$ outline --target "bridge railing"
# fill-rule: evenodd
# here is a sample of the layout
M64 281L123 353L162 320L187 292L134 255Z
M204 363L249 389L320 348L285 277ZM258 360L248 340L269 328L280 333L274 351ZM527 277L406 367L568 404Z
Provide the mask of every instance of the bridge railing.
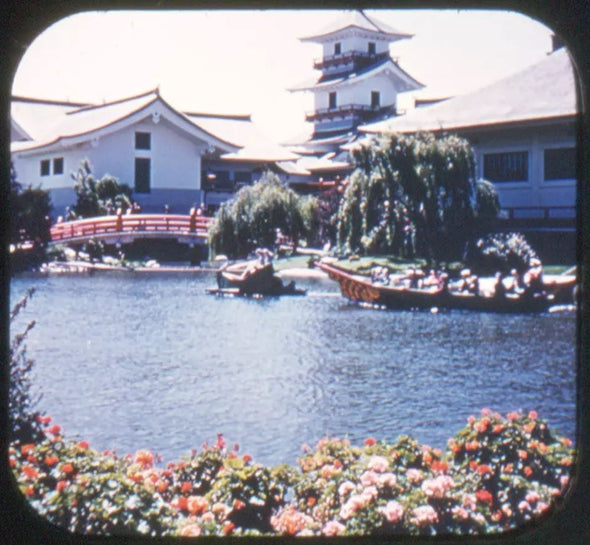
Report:
M124 234L139 233L164 233L168 232L175 235L193 235L206 237L212 218L203 216L166 214L131 214L119 216L115 215L84 219L58 223L51 227L51 236L53 242L71 239L118 233Z

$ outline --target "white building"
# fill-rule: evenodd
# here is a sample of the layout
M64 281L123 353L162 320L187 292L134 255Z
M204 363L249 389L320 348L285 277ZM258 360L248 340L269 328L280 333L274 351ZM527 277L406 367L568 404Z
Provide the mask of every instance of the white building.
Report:
M322 56L314 61L314 68L320 71L315 79L293 87L290 91L312 91L314 98L314 110L306 114L306 120L313 123L314 129L311 139L291 148L297 152L319 156L340 151L339 146L356 138L358 125L398 114L397 99L399 93L420 89L424 87L401 68L397 59L390 57L390 44L398 40L409 39L412 35L395 29L367 15L362 10L348 11L341 19L311 36L301 38L301 41L319 44L322 48ZM345 155L339 158L334 156L322 158L325 168L327 159L335 158L337 163L347 159ZM308 161L304 168L313 173L313 165Z
M414 133L420 131L457 134L468 139L475 151L478 177L486 179L495 184L508 226L537 230L574 231L576 210L576 88L572 64L566 49L558 49L540 62L522 71L473 92L413 110L405 115L361 127L361 131L367 133Z
M276 167L276 162L298 159L296 155L262 136L247 116L229 116L179 111L165 101L157 89L139 95L104 104L94 105L13 97L11 111L11 153L18 180L50 191L55 215L62 214L65 207L76 203L72 174L85 158L90 161L95 177L99 178L108 173L132 187L134 200L146 211L161 212L166 203L174 213L187 213L193 204L204 204L214 207L228 198L236 188L257 178L264 169Z

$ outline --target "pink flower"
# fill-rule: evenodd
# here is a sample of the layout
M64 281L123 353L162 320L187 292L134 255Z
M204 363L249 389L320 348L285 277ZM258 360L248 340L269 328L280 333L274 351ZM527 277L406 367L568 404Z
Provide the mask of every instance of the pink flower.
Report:
M341 497L344 497L356 488L355 484L350 481L344 481L346 482L341 483L338 489L338 492Z
M424 478L424 474L419 470L412 468L411 468L406 471L406 476L410 483L415 484L419 484Z
M377 485L382 488L385 487L393 488L396 485L397 481L396 475L390 472L379 475Z
M535 504L540 498L540 496L538 492L534 491L529 491L525 497L526 502L530 504Z
M528 502L526 501L522 501L518 504L518 508L521 512L528 511L531 509L531 508Z
M529 416L530 419L535 420L538 418L538 414L537 412L533 410L534 411L530 411L528 416Z
M197 524L190 524L186 526L181 530L180 535L184 537L197 537L201 535L201 527Z
M345 531L345 526L334 520L330 520L332 521L327 522L322 529L322 534L328 536L336 536L341 534Z
M410 522L417 526L421 527L438 522L438 517L437 513L433 507L429 505L426 505L415 508L412 512L413 516L410 520Z
M519 415L518 414L517 412L511 412L507 414L506 417L509 421L513 421L517 420Z
M370 486L376 484L378 479L378 474L372 471L365 471L360 477L360 481L364 488L365 487Z
M393 500L388 502L385 506L380 508L379 511L387 521L391 523L395 523L401 520L404 514L404 510L402 506L397 501Z
M381 456L373 456L369 461L367 465L368 469L374 471L378 473L382 473L386 472L389 468L389 463L387 459Z
M421 488L424 493L429 497L438 498L444 498L447 491L451 489L454 483L452 477L445 475L441 475L437 477L432 479L428 479L423 482Z
M541 514L545 512L549 509L549 505L545 502L539 501L536 506L534 510L535 514Z
M461 507L457 506L452 509L452 512L455 518L459 520L466 520L469 518L469 514L467 510Z

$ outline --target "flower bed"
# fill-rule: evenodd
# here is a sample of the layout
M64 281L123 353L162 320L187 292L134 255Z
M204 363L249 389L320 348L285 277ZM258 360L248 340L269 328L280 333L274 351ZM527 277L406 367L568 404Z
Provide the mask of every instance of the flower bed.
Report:
M58 425L49 426L49 417L40 417L45 427L45 439L36 443L11 443L10 461L20 489L35 509L48 520L77 533L171 535L285 535L468 534L501 532L548 513L566 490L574 455L571 441L553 433L535 412L500 415L484 409L479 417L470 417L467 426L449 441L445 452L425 446L404 435L392 444L369 437L362 446L353 446L345 439L323 438L315 448L305 447L296 467L285 465L267 467L254 462L248 454L241 455L237 445L230 449L220 434L216 442L175 463L160 467L157 458L149 450L121 457L112 452L96 452L84 441L65 440Z

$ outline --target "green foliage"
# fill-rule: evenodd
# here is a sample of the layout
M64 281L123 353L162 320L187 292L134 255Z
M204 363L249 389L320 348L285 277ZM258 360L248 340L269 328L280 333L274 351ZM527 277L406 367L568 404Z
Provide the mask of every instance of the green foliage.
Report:
M49 192L40 188L24 187L17 180L17 175L11 163L11 172L9 204L10 226L10 243L17 245L25 241L33 243L34 247L43 247L51 240L49 216L52 208Z
M315 232L317 203L315 199L308 197L300 197L292 190L284 186L276 175L267 172L253 186L245 186L236 193L235 197L221 206L209 230L209 242L214 254L224 253L231 258L245 257L256 247L274 247L276 236L276 230L280 229L285 236L290 237L295 245L302 238L308 237Z
M449 441L445 452L418 443L414 438L403 436L393 443L367 438L362 446L353 446L347 439L323 438L314 449L306 446L296 468L284 465L268 467L255 463L248 454L238 456L238 445L229 451L221 435L215 444L163 468L156 467L157 457L147 450L122 458L110 452L98 453L84 441L65 440L58 425L49 426L50 417L42 417L43 435L32 442L14 441L9 448L9 460L20 488L33 507L50 521L80 534L130 534L198 536L255 535L366 535L413 534L417 535L495 533L514 528L548 513L567 490L574 456L571 440L557 436L535 412L500 415L484 409L479 417L470 417L465 428Z
M352 152L357 168L352 174L339 208L337 218L337 239L340 250L346 253L394 254L405 257L419 256L431 260L453 259L460 255L479 216L487 218L494 215L493 186L475 182L475 164L472 150L466 140L453 136L445 136L438 138L428 132L416 135L398 135L384 136L372 143Z
M10 381L8 407L9 424L12 438L25 442L29 442L37 440L42 437L39 419L41 414L36 410L36 406L40 400L40 395L33 393L30 375L35 362L26 356L26 346L24 342L29 332L35 326L35 321L30 321L21 333L14 334L10 346ZM17 317L31 299L35 290L31 288L12 309L9 322L13 325Z
M74 209L76 215L85 218L100 216L115 212L119 207L124 213L132 204L131 198L132 192L128 185L119 183L117 179L107 174L103 176L100 180L96 180L92 173L91 165L88 160L83 160L76 173L72 173L77 200Z
M514 268L521 274L530 268L531 259L538 259L536 252L529 244L524 235L520 233L511 232L509 233L494 233L478 239L475 243L469 245L464 259L477 274L492 274L497 271L508 273Z

